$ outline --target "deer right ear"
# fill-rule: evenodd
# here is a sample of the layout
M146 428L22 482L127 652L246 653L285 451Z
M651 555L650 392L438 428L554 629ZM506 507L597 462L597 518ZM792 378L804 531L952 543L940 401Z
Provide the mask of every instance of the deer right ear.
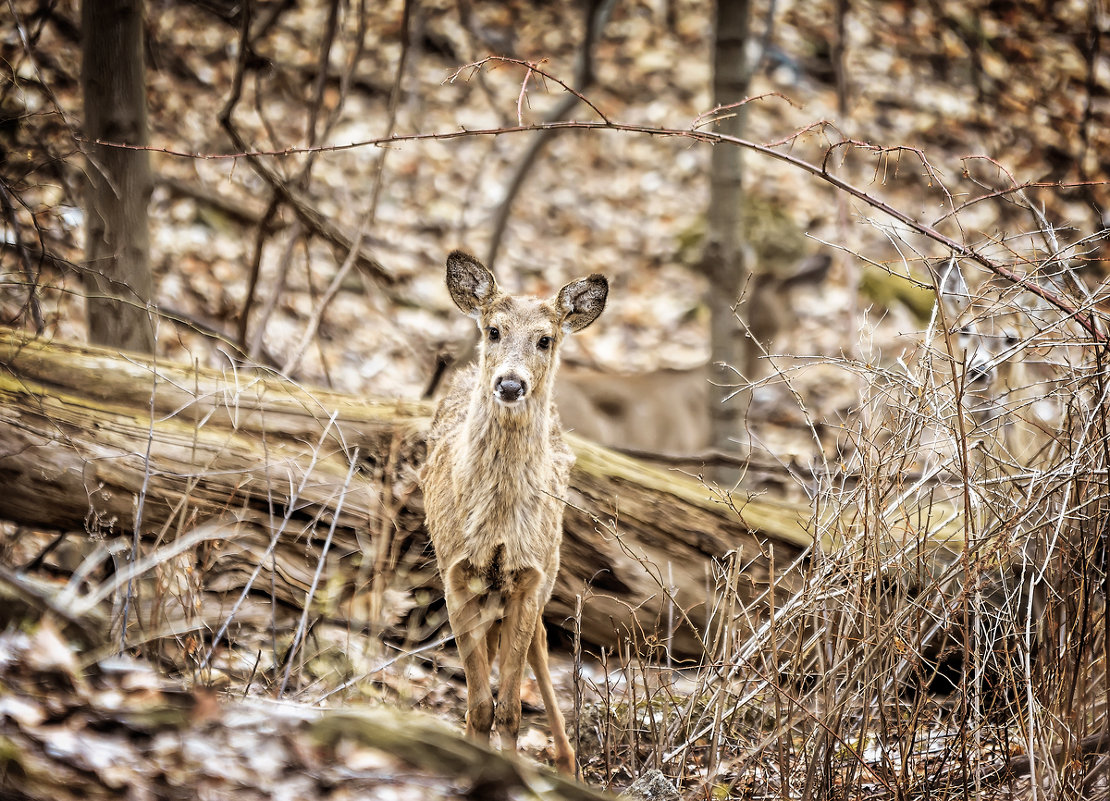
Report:
M455 250L448 255L446 266L446 284L453 301L463 313L474 318L478 317L480 308L487 304L498 292L497 282L491 272L474 257L460 250Z
M934 268L940 297L949 312L957 316L967 308L971 301L970 291L964 277L957 259L953 255L947 262Z

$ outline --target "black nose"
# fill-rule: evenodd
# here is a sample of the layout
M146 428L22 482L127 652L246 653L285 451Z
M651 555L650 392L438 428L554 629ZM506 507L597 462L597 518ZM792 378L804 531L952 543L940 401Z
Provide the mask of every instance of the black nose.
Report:
M989 384L993 377L993 368L988 364L972 365L967 371L967 379L972 384Z
M526 385L524 381L514 376L508 376L499 378L496 384L496 391L499 399L506 402L512 402L518 400L524 396L526 392Z

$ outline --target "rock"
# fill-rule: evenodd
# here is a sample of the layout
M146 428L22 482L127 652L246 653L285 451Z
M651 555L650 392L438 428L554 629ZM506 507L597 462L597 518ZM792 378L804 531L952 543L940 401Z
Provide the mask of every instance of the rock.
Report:
M627 801L678 801L681 797L679 791L671 781L659 769L651 769L642 775L619 796L620 799L627 799Z

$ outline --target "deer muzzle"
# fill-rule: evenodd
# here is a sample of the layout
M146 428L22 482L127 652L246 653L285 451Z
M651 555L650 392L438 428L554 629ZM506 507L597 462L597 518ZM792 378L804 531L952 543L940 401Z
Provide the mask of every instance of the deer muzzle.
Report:
M528 390L527 382L523 378L511 373L498 377L495 381L494 391L497 401L506 405L515 405L526 397Z

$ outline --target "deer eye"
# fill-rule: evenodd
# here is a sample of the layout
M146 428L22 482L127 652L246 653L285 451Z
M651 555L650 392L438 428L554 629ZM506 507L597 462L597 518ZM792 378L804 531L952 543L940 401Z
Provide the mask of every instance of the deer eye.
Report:
M553 342L552 337L546 335L539 338L537 345L538 349L546 351L549 350Z
M491 326L488 330L488 340L491 342L498 342L501 337L501 333L497 327Z

